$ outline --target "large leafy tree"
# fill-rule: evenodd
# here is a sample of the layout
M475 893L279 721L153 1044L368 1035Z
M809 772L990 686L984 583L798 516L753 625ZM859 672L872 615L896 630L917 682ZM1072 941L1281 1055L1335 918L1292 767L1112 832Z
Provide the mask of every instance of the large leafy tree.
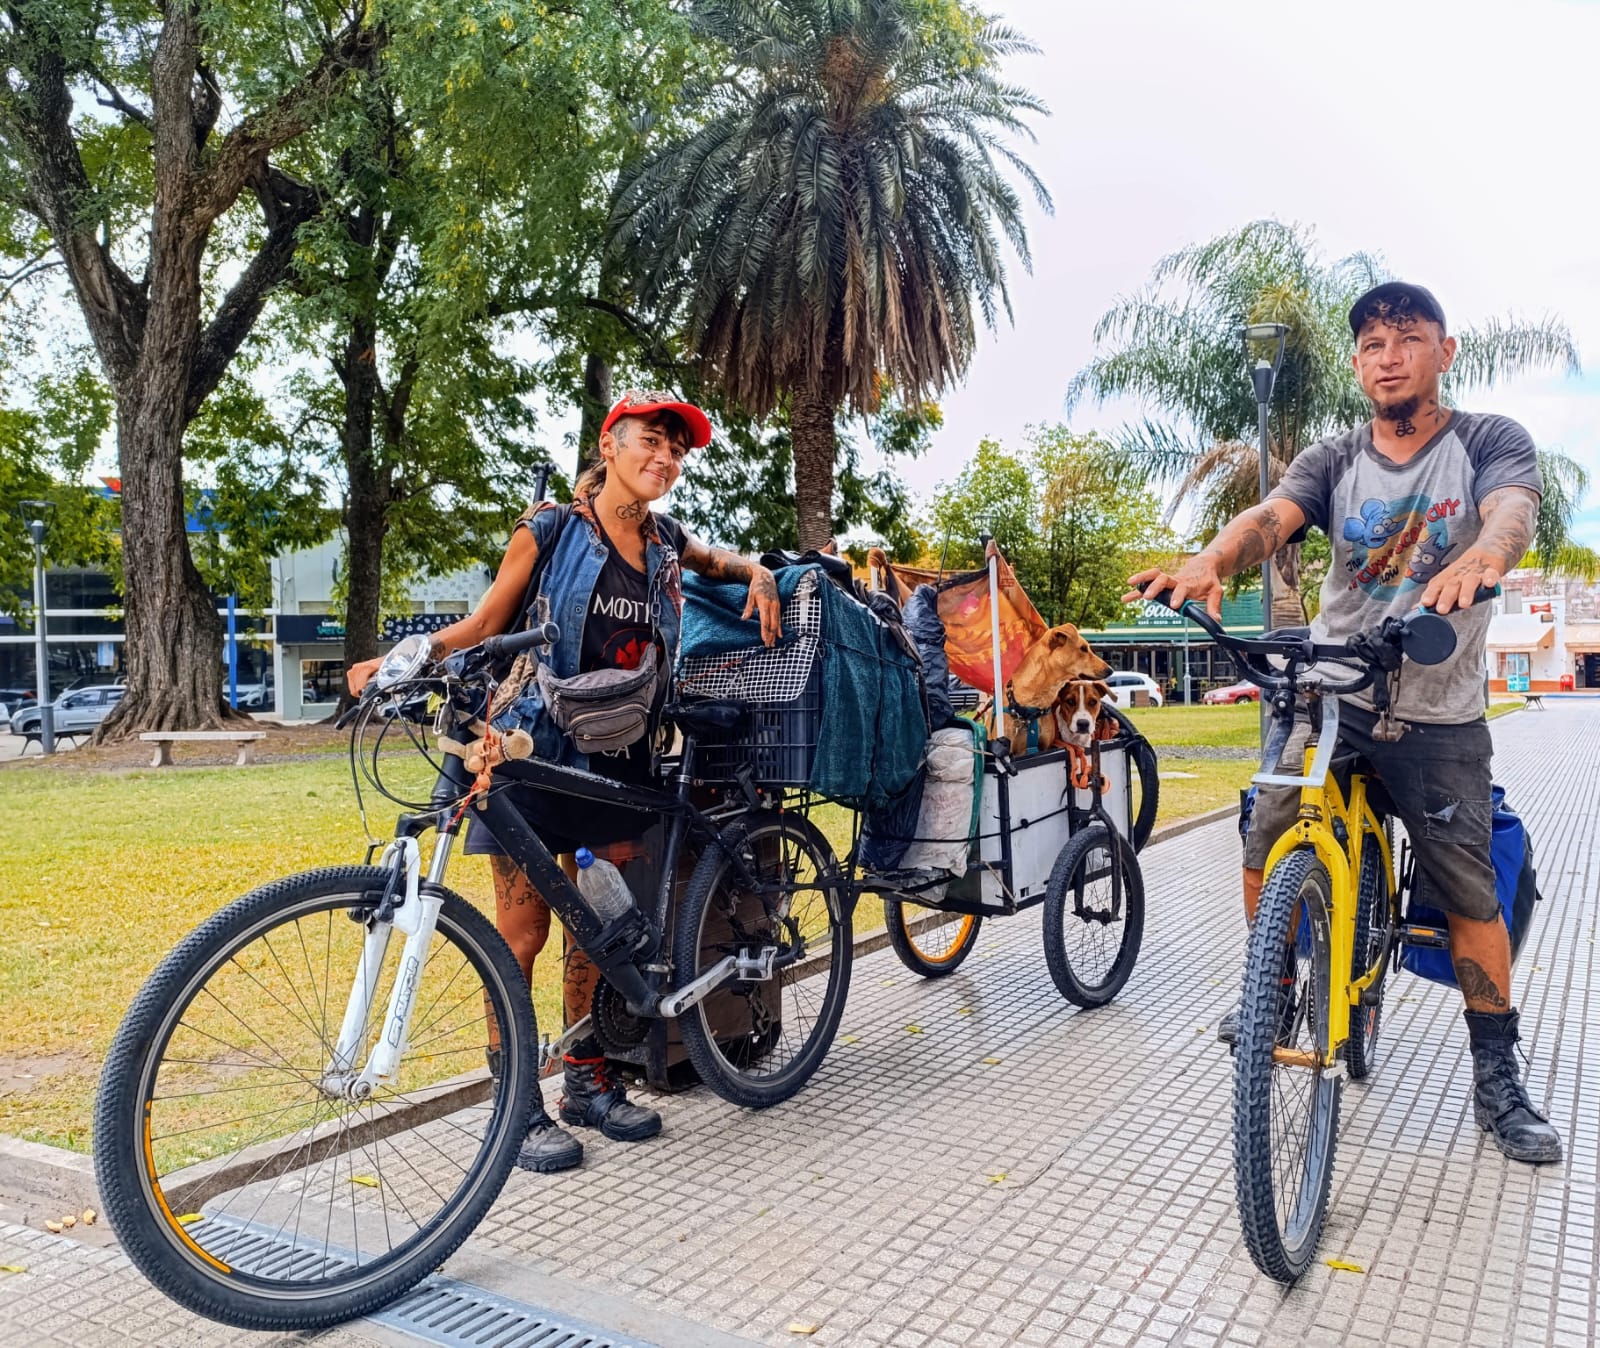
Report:
M1200 530L1208 536L1259 498L1257 408L1236 329L1244 323L1282 322L1290 328L1270 411L1270 480L1275 483L1298 454L1321 438L1366 420L1372 413L1350 366L1349 306L1364 290L1388 277L1382 259L1364 253L1326 262L1307 229L1259 220L1229 234L1180 250L1157 263L1146 289L1113 305L1096 324L1095 339L1101 349L1070 383L1067 406L1124 396L1136 398L1160 414L1118 434L1115 447L1127 461L1176 486L1175 503L1194 501ZM1499 320L1454 330L1461 345L1445 393L1487 387L1530 370L1578 367L1577 351L1566 325L1551 318L1538 323ZM1582 486L1571 474L1571 461L1547 454L1547 469L1563 488L1546 494L1537 537L1544 562L1556 561L1551 545L1565 540ZM1274 622L1288 626L1302 621L1298 546L1292 544L1275 557Z
M1063 426L1034 428L1024 451L1012 454L995 441L985 439L960 475L935 493L926 532L934 556L952 571L982 564L981 534L991 534L1046 622L1096 627L1120 612L1127 573L1150 560L1164 560L1176 550L1177 540L1163 522L1160 503L1135 471L1120 461L1106 442L1093 435L1075 435Z
M384 40L384 17L370 6L329 3L213 3L206 0L15 0L0 18L7 77L0 93L0 192L8 250L60 261L114 400L121 479L128 692L101 732L112 737L143 729L214 725L226 714L219 695L220 623L185 536L183 432L224 376L272 291L289 271L301 227L321 209L317 194L275 162L279 152L339 110L346 90L376 66Z
M838 419L842 409L870 416L888 388L914 405L963 375L981 320L991 326L1009 305L1000 236L1028 263L1022 203L1011 181L1014 172L1048 209L1049 195L1009 142L1028 133L1023 115L1044 111L1037 97L1002 80L997 66L1005 56L1034 48L1002 25L979 20L963 5L932 0L692 0L695 33L726 55L715 77L692 86L685 95L686 133L668 139L624 174L615 214L616 241L649 306L680 317L685 344L729 401L760 419L782 408L791 437L800 546L821 546L832 533Z

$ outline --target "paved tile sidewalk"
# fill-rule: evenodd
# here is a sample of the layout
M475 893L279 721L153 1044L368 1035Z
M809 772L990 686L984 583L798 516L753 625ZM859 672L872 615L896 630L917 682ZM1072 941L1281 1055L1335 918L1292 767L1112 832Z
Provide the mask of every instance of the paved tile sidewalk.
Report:
M1218 1017L1234 1002L1243 953L1233 826L1218 823L1147 852L1148 921L1140 964L1117 1003L1080 1013L1059 999L1043 965L1037 913L986 925L976 955L952 978L923 983L885 952L858 962L839 1043L813 1083L792 1103L761 1115L737 1111L703 1092L665 1099L666 1136L634 1148L592 1140L585 1170L553 1179L516 1174L478 1237L546 1268L757 1340L792 1343L791 1320L821 1324L811 1343L921 1345L1058 1344L1588 1344L1596 1335L1596 1199L1600 1184L1600 1070L1586 1029L1600 1021L1594 946L1600 859L1600 705L1558 704L1496 721L1497 775L1534 829L1546 902L1515 973L1536 1098L1564 1132L1567 1164L1537 1171L1507 1162L1475 1128L1468 1105L1470 1068L1456 994L1408 977L1396 982L1384 1038L1390 1055L1372 1084L1348 1086L1325 1255L1363 1268L1354 1274L1320 1264L1290 1293L1256 1274L1241 1244L1232 1202L1229 1057L1211 1038Z
M985 926L976 953L954 977L924 983L883 952L858 961L839 1042L812 1084L789 1104L759 1115L734 1109L704 1091L659 1100L668 1122L662 1139L630 1147L588 1135L585 1169L555 1178L517 1173L454 1269L493 1257L758 1342L904 1346L1031 1344L1523 1344L1570 1348L1595 1342L1600 1174L1600 1029L1600 985L1595 958L1600 851L1600 705L1555 704L1494 722L1498 776L1535 831L1545 903L1516 972L1534 1094L1565 1134L1566 1165L1537 1171L1506 1162L1472 1124L1465 1034L1455 993L1407 978L1394 985L1384 1037L1388 1057L1371 1085L1347 1087L1325 1254L1363 1272L1317 1267L1290 1293L1256 1274L1242 1247L1232 1204L1229 1056L1212 1038L1217 1018L1234 1002L1245 940L1237 909L1237 842L1230 822L1204 827L1145 853L1148 911L1143 953L1129 986L1112 1006L1085 1014L1062 1002L1044 969L1037 912ZM314 1341L226 1331L175 1310L135 1275L120 1253L0 1224L0 1262L28 1265L27 1275L0 1275L0 1343L267 1343ZM338 1346L368 1341L361 1325L313 1340ZM788 1332L794 1321L820 1326L809 1339Z

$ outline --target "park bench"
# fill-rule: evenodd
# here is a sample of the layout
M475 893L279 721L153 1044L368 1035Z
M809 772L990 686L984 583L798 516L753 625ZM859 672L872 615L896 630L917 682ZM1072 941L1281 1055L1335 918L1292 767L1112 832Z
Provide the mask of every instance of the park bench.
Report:
M199 742L230 742L238 745L237 766L244 766L252 761L255 742L266 738L264 731L164 731L140 733L141 741L156 745L152 767L171 766L170 748L174 742L190 743Z

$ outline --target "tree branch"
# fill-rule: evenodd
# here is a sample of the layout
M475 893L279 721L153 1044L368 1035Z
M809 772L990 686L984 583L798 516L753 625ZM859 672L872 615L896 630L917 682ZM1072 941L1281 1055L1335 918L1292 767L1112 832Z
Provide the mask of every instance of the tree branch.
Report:
M148 130L153 130L153 121L151 115L127 99L96 66L90 64L85 67L91 76L110 96L96 96L98 105L115 109Z
M235 201L269 154L305 132L313 123L317 109L327 101L349 71L370 69L386 40L381 30L365 28L353 21L323 52L316 65L294 87L286 91L272 106L244 119L223 138L211 163L196 183L195 206L203 225L215 220Z
M286 276L293 261L300 228L316 215L323 204L318 192L271 165L261 165L252 184L269 228L265 241L200 333L185 399L184 421L194 418L205 398L212 392L255 323L272 289Z
M37 262L5 277L6 284L3 291L0 291L0 304L4 303L17 288L32 277L46 271L66 265L63 260L58 257L47 261Z

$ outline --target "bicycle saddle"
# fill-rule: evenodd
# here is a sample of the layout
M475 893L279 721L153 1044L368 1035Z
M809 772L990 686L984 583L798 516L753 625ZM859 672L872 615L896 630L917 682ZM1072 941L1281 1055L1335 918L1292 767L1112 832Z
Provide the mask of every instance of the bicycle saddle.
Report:
M701 736L732 731L746 718L749 709L746 704L730 701L706 700L686 703L682 702L669 704L662 709L663 718L672 722L686 735Z

